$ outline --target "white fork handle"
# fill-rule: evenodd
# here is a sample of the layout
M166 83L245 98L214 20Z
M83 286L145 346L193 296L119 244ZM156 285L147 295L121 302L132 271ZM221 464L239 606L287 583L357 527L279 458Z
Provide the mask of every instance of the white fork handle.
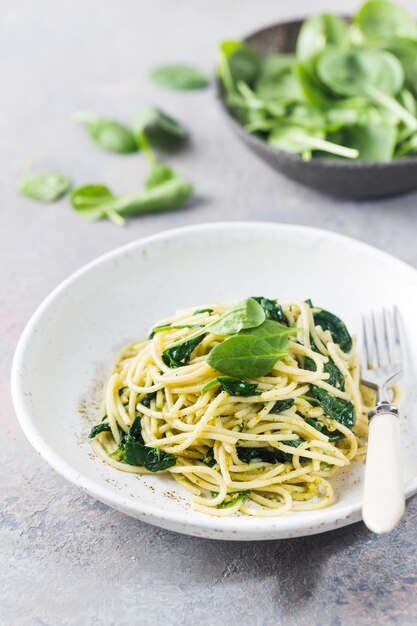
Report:
M363 506L363 519L367 527L372 531L378 534L386 533L392 530L399 522L404 512L405 505L404 490L400 445L400 432L398 412L396 408L388 404L377 405L369 424L368 445L366 464Z

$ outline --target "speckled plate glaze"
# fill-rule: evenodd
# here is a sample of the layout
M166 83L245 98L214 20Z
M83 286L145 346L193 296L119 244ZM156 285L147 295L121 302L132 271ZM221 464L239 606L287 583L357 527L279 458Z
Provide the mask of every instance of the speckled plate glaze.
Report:
M117 352L125 343L144 336L154 322L180 308L222 300L231 300L255 294L283 298L307 298L341 315L353 332L360 329L360 311L396 303L400 310L408 342L407 377L404 382L401 421L407 497L417 491L417 394L414 388L417 348L417 326L414 319L417 306L417 272L397 259L364 244L330 232L292 225L234 222L192 226L166 232L137 241L104 255L72 275L50 294L30 320L17 346L12 373L12 392L18 418L29 441L53 468L74 484L102 502L138 519L185 534L218 539L255 540L286 538L313 534L337 528L360 520L363 464L353 464L334 479L336 502L325 510L289 514L283 517L259 519L237 515L229 518L211 517L192 511L188 495L168 476L136 476L117 472L92 454L88 438L89 428L101 418L98 407L102 382Z

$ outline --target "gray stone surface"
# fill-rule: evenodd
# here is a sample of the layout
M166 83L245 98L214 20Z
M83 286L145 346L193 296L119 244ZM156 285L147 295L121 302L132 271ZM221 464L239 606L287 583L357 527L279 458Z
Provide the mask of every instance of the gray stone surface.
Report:
M9 394L9 371L13 349L28 317L49 291L70 273L103 252L147 234L186 224L218 220L268 220L320 226L370 242L417 266L416 228L417 194L376 202L350 202L321 196L277 175L254 157L229 132L210 90L194 93L173 93L147 83L146 71L159 61L190 60L210 72L218 40L239 36L271 22L330 7L326 0L210 0L118 0L73 0L66 2L20 0L1 3L0 44L0 217L0 314L1 456L2 498L0 516L0 623L40 625L209 625L213 624L269 626L417 624L417 583L415 554L417 499L409 500L404 521L391 535L377 538L359 524L320 536L286 541L251 543L218 542L189 538L143 524L114 511L84 495L53 472L27 443L16 421ZM103 180L119 192L135 189L147 170L141 156L116 156L100 152L70 118L79 109L127 118L136 107L155 102L180 118L189 126L193 140L189 148L170 162L195 183L196 201L189 208L173 214L142 217L121 230L109 223L88 224L72 212L66 199L55 205L39 205L17 195L16 188L27 159L34 158L39 169L54 168L70 173L76 184ZM357 3L346 0L340 8L347 13Z

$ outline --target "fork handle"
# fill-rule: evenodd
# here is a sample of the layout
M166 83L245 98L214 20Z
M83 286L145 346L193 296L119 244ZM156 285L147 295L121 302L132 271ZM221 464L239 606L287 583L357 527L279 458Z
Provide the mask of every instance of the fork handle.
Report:
M367 527L372 531L378 534L386 533L392 530L399 522L404 512L405 505L403 476L400 449L400 432L398 408L382 401L369 413L369 422L368 445L366 463L363 508L363 519Z

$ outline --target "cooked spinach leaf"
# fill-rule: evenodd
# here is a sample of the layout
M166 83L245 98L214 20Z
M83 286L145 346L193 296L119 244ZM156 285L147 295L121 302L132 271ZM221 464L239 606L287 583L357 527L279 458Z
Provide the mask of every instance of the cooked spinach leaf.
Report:
M244 463L248 463L252 460L256 459L266 463L274 464L292 461L292 455L275 448L270 449L265 447L254 448L237 446L236 450L238 458ZM283 441L282 444L296 448L301 444L304 443L304 439L298 438L299 439L288 441Z
M329 374L329 378L326 381L328 384L344 392L345 386L345 380L343 375L339 369L338 369L333 360L329 358L329 360L324 366L323 371Z
M203 392L217 384L220 384L223 390L227 392L229 395L236 396L240 396L247 397L251 396L255 394L257 389L257 383L252 384L244 381L227 376L221 376L223 377L218 377L211 380L202 387L201 391Z
M134 420L128 431L128 435L143 444L144 444L144 441L141 432L141 417L137 416Z
M270 413L275 414L279 414L288 409L292 407L294 403L294 399L290 398L292 399L286 399L275 402L271 410L270 409Z
M99 434L103 432L111 432L111 428L109 423L107 422L101 422L93 427L90 432L89 434L89 438L93 438L97 436Z
M219 505L218 504L218 508L222 509L229 508L233 506L239 502L245 499L250 496L250 491L241 491L243 492L238 492L226 497L224 501Z
M202 462L206 465L210 467L214 467L216 465L216 461L214 457L214 452L212 447L208 447L206 451L203 459Z
M338 430L330 431L321 421L311 418L304 417L305 422L312 426L317 430L328 437L330 441L336 441L345 438L345 435Z
M243 329L248 329L261 325L265 318L265 314L261 306L251 298L248 298L227 311L216 320L200 328L200 330L194 333L189 337L180 340L174 343L169 349L179 346L209 332L220 336L233 335Z
M205 335L201 335L185 341L177 345L174 345L164 350L162 357L163 362L168 366L172 368L176 368L185 365L192 352L203 339Z
M152 472L163 471L176 464L176 457L157 448L150 447L145 445L136 438L129 434L125 438L124 462L131 465L142 466L146 469Z
M281 306L277 300L273 300L262 297L252 297L263 307L265 314L265 318L276 321L288 326L288 322L284 314Z
M352 347L352 339L343 321L338 317L332 313L323 309L321 309L313 313L314 322L316 326L320 326L324 331L329 330L334 342L340 345L340 348L345 352L349 352Z
M193 314L194 315L196 315L207 312L210 313L211 313L215 310L214 309L207 307L209 308L204 308L195 310Z
M352 402L333 396L329 394L321 388L315 385L311 385L310 387L312 395L327 416L332 419L335 419L343 425L351 429L356 424L356 418L354 406Z
M153 392L147 393L142 399L139 403L148 408L150 408L150 405L153 399L154 400L156 398L157 392L155 391Z

